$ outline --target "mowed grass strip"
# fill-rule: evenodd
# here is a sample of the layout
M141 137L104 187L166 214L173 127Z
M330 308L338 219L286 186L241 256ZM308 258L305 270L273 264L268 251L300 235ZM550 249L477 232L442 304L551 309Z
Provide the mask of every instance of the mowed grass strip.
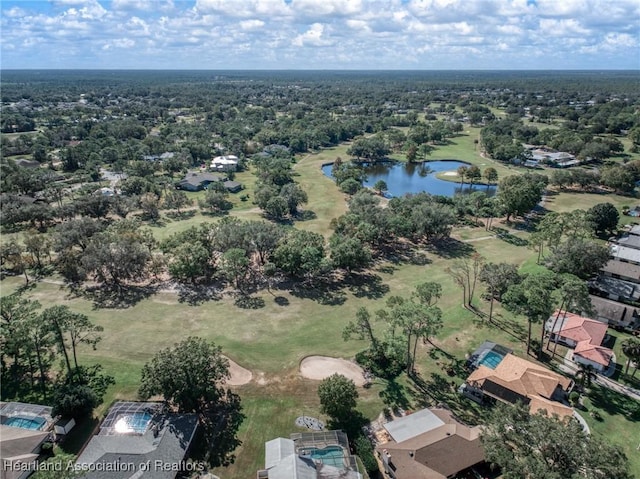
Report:
M462 293L445 271L456 257L441 252L425 250L421 261L380 261L370 272L372 281L357 285L348 282L320 292L307 290L262 292L256 296L264 300L264 307L244 310L235 304L235 297L225 294L221 299L193 305L181 301L176 293L158 293L124 309L96 309L90 298L73 296L58 285L41 282L26 293L46 307L56 304L67 304L71 309L88 315L94 323L104 327L103 338L96 351L84 347L80 352L81 362L100 364L116 378L116 385L110 389L99 414L115 399L136 399L141 367L158 351L192 335L204 337L222 346L224 353L254 373L254 383L236 388L242 398L247 419L239 432L243 443L236 464L218 473L224 478L246 478L264 465L264 442L278 436L286 437L296 430L292 420L302 413L318 416L317 382L301 379L297 373L299 361L306 355L314 354L350 358L367 346L364 341L343 341L341 332L360 306L365 306L372 312L383 307L388 296L394 294L408 297L417 283L434 280L442 284L444 294L438 304L443 309L444 328L432 342L459 361L487 338L511 347L521 356L525 348L521 334L526 328L526 318L515 317L496 304L495 313L500 327L487 325L462 306ZM295 225L329 236L329 221L346 211L346 198L320 170L321 163L334 161L338 155L345 159L347 145L300 159L294 168L309 197L307 208L316 212L316 218ZM535 253L513 239L527 240L528 233L514 230L497 219L494 225L507 230L508 236L481 239L494 234L481 228L455 228L452 237L470 241L467 245L491 262L504 261L523 266L525 270L535 270ZM434 359L431 345L419 344L417 369L424 378L445 374L446 359L439 352ZM599 429L610 438L616 429L632 431L638 420L621 409L610 409ZM372 389L361 389L360 409L368 418L375 418L383 406L380 394L385 382L376 380ZM583 194L561 193L548 206L572 209L571 204L584 208ZM2 280L2 295L9 294L24 282L21 277ZM474 305L488 312L488 303L479 298L483 288L478 284ZM636 445L631 439L621 444L631 459ZM253 208L231 212L253 218ZM616 197L594 194L593 201L602 202ZM196 216L184 223L196 224L208 218ZM415 408L422 400L417 396L409 396L409 400ZM640 464L632 458L634 472L640 477ZM376 333L381 334L385 326L375 321ZM458 385L464 378L457 376L451 379ZM450 151L442 157L455 158L455 152ZM164 226L153 231L164 236ZM174 231L186 225L176 222ZM539 325L534 327L534 336L539 334Z

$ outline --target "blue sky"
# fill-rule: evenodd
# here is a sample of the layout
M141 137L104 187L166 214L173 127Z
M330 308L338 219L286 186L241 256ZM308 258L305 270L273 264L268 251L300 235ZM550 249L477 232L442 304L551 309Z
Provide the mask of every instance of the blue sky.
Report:
M450 69L640 69L639 0L82 0L18 1L1 0L1 68L136 69L412 69L427 70Z

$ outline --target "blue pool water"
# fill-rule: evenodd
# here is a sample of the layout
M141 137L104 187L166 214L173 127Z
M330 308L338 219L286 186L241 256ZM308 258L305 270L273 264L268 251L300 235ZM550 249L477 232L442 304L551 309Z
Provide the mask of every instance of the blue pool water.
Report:
M342 447L338 446L328 446L322 449L316 448L312 448L306 449L303 453L304 455L308 455L313 459L320 461L324 464L340 468L344 468L344 452Z
M493 350L488 350L484 355L477 363L479 365L483 365L492 369L495 369L498 365L503 359L505 356Z
M460 193L464 194L479 191L485 192L489 196L495 195L496 186L475 185L471 187L467 182L463 185L457 182L445 181L436 177L437 172L456 171L459 166L469 166L469 163L453 160L440 160L438 161L428 161L419 163L387 162L382 162L367 164L363 164L366 175L365 186L372 187L379 180L384 180L388 188L385 196L396 197L401 197L408 193L416 193L425 192L435 195L441 195L451 197ZM323 165L322 170L325 176L331 177L332 164Z
M144 434L153 416L148 412L137 412L122 417L117 421L119 422L123 421L126 425L126 430L124 430L124 427L122 432L133 432L139 434Z
M6 420L5 425L16 427L24 429L36 430L40 430L46 423L46 419L39 417L32 417L30 418L17 416L15 417L11 417Z

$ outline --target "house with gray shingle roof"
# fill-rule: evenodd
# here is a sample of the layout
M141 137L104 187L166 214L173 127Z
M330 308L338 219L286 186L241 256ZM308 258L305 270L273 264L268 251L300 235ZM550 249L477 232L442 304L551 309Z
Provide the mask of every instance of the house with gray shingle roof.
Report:
M76 461L76 469L87 472L82 476L87 479L174 479L179 472L190 468L185 461L198 426L197 416L193 414L177 414L165 411L161 403L155 402L116 402L110 409L99 430L87 444Z
M219 174L204 172L191 172L187 173L183 179L176 183L176 187L188 191L199 191L206 188L210 184L219 181L225 181L225 176Z

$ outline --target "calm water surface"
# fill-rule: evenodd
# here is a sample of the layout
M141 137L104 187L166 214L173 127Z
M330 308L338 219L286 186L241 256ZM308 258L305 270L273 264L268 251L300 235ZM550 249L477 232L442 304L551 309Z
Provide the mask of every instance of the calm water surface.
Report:
M367 177L364 185L371 188L377 181L382 180L386 182L388 189L386 196L393 197L401 197L408 193L426 192L434 195L453 196L460 193L466 194L471 192L480 191L486 192L490 196L495 194L496 186L474 185L473 189L467 182L462 189L460 183L441 180L436 177L436 173L444 171L456 171L459 166L468 166L468 163L455 160L440 160L417 163L385 162L363 164ZM323 173L327 176L331 177L332 164L322 166Z

